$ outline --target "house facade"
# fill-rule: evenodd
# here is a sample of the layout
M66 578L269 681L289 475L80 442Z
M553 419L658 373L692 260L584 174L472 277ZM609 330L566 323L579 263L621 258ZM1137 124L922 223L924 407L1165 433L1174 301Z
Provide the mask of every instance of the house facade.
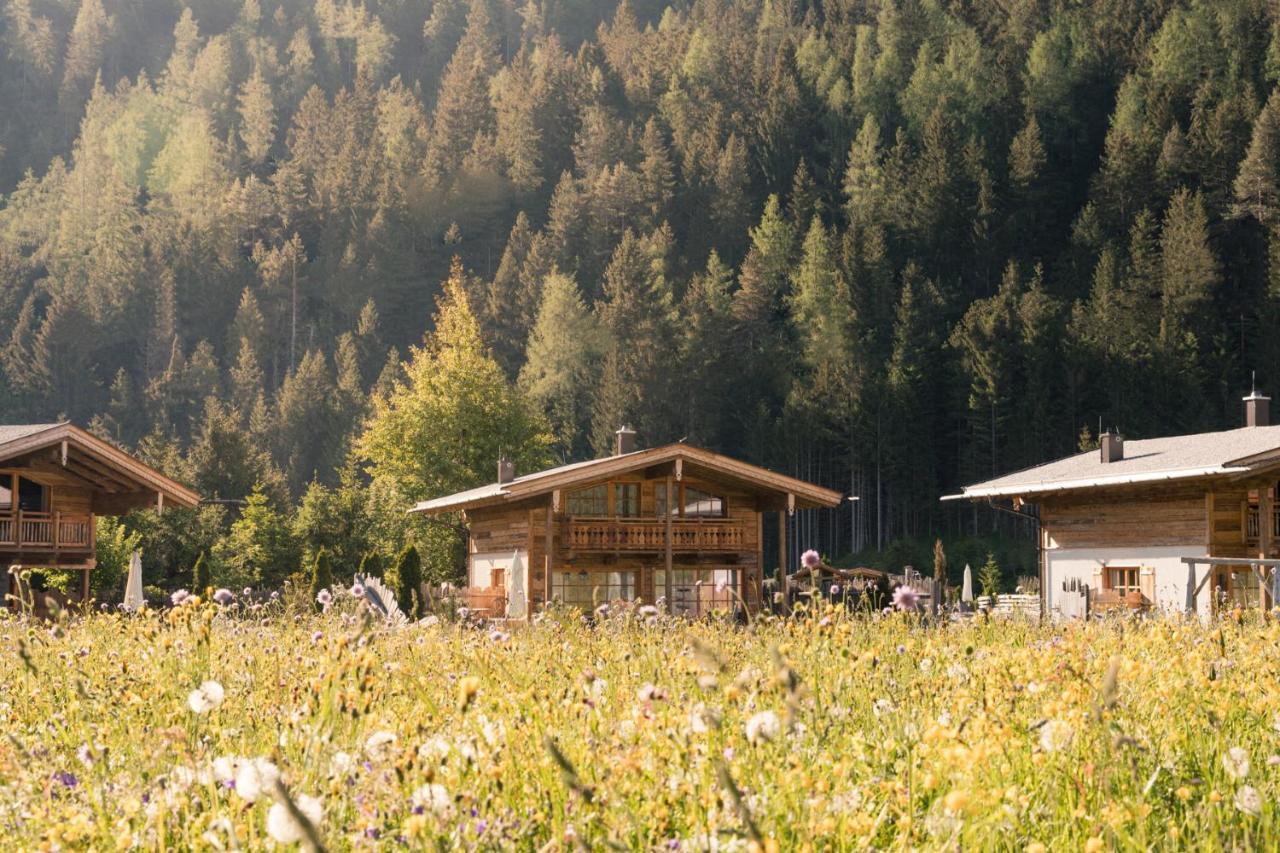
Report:
M842 494L683 443L637 451L633 432L625 427L618 431L615 454L517 477L509 462L499 462L496 483L420 503L412 511L429 515L459 514L468 531L467 602L485 615L522 619L553 600L588 610L609 601L665 602L671 612L696 616L716 610L759 609L764 599L764 529L767 515L777 525L780 562L785 565L787 516L799 510L838 505Z
M1130 441L1114 433L1103 433L1100 448L966 487L961 494L946 498L989 502L1038 516L1042 607L1047 614L1060 614L1072 592L1087 586L1091 609L1142 608L1210 614L1222 607L1271 607L1271 587L1280 558L1280 521L1275 498L1280 476L1280 426L1270 425L1269 399L1255 393L1244 399L1246 426L1233 430Z
M81 571L80 600L88 599L89 574L95 566L97 516L121 515L139 507L194 507L200 496L114 446L69 423L25 425L0 425L0 567L6 570L7 595L15 594L17 571L33 568L71 569Z

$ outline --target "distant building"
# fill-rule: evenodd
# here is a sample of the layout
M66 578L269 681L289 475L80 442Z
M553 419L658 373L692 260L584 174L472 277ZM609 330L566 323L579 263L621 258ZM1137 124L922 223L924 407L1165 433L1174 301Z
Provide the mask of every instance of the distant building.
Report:
M1244 399L1246 426L1233 430L1130 441L1113 432L1101 435L1101 448L965 487L962 494L943 498L1012 503L1013 508L1038 507L1042 607L1048 613L1060 612L1071 587L1088 586L1092 610L1110 607L1148 607L1208 614L1222 606L1271 607L1269 586L1280 557L1280 519L1276 507L1276 486L1280 476L1280 426L1270 426L1269 398L1254 393Z
M34 568L69 569L81 571L80 599L88 599L89 574L96 565L96 516L120 515L140 507L191 507L197 505L200 496L114 446L69 423L23 425L0 425L0 569L5 569L8 595L16 590L15 570Z
M426 514L461 513L469 532L467 601L488 616L525 618L551 600L587 609L614 600L653 602L663 598L672 612L695 615L715 610L758 609L762 602L764 514L776 513L780 553L786 554L785 518L796 509L838 506L842 494L683 443L642 450L635 449L635 433L625 427L617 432L616 452L612 456L518 476L509 461L499 461L496 483L417 504L412 511Z

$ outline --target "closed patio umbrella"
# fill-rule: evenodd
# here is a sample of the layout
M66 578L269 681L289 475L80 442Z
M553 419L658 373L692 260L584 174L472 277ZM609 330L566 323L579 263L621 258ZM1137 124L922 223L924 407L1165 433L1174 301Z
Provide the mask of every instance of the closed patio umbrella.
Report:
M974 602L972 573L970 565L966 564L964 568L961 600L963 603L970 604Z
M1272 608L1280 607L1280 567L1273 567L1271 570L1271 589L1270 591Z
M129 571L123 605L124 609L128 611L135 611L143 605L144 601L142 579L141 552L135 549L130 556Z

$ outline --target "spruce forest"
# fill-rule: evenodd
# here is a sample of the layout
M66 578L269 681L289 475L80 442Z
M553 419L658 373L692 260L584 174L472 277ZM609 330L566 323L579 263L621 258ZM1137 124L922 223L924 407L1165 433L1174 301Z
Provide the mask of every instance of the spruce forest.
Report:
M799 522L795 543L837 556L906 540L989 532L1012 521L937 500L962 484L1066 454L1095 440L1099 422L1139 437L1237 426L1253 370L1263 391L1280 381L1280 11L1262 0L684 0L183 0L2 0L0 17L0 423L74 419L214 498L204 508L103 524L100 563L113 566L133 546L174 579L205 553L220 584L275 581L325 548L343 572L417 544L430 577L448 576L457 546L453 527L404 517L411 502L492 481L499 453L514 455L520 471L609 452L614 429L631 423L645 446L681 439L837 488L861 499Z

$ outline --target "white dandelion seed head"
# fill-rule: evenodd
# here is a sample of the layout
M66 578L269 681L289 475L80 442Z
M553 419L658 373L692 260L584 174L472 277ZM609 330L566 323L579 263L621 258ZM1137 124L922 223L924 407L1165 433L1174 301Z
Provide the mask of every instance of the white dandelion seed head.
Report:
M207 713L218 707L223 703L225 696L225 691L218 681L206 680L196 689L191 692L188 697L188 705L193 712L199 714Z
M267 814L267 830L272 839L282 844L300 843L307 839L306 831L285 803L277 802L272 805ZM298 810L314 827L318 828L323 819L323 805L319 799L302 793L294 798L294 803Z

